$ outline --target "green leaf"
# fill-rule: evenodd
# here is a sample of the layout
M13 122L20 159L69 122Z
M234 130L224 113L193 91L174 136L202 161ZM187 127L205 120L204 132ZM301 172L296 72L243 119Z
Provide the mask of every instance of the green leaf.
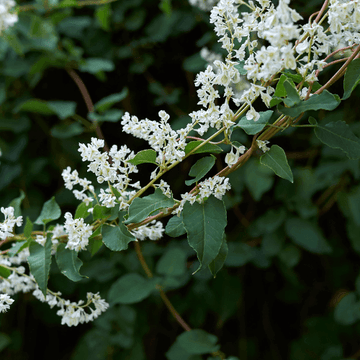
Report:
M224 234L222 243L218 254L214 260L209 264L209 268L211 272L215 279L217 273L221 270L224 264L227 257L228 252L228 248L225 234Z
M181 213L180 216L175 215L171 217L166 226L165 231L166 234L172 237L178 237L183 235L186 234L186 230L183 223L183 217Z
M65 119L75 114L76 104L76 102L68 101L48 101L47 104L50 109L61 119Z
M246 164L245 171L245 183L251 194L256 201L259 201L264 193L268 191L272 186L274 182L274 174L272 170L267 167L262 165L258 159L252 159Z
M335 109L339 105L341 101L338 95L332 94L325 89L321 94L315 94L311 96L308 100L302 101L298 104L290 108L287 108L280 104L278 106L278 110L282 113L289 116L294 118L298 116L302 113L306 111L314 110L318 110L322 109L331 111Z
M291 107L295 105L300 103L301 100L296 88L296 87L293 82L288 79L284 81L283 85L286 91L287 95L287 96L284 100L284 102L287 107Z
M193 330L187 331L179 335L176 340L186 351L192 354L204 354L218 351L221 345L216 345L218 340L216 336L208 333L203 330L199 329L195 329Z
M282 74L277 84L274 94L275 97L284 98L285 98L287 94L286 90L284 86L284 82L286 81L290 81L290 84L291 82L294 87L295 85L290 78L289 80L288 77L284 74Z
M10 249L8 253L8 256L11 257L15 255L22 250L30 243L32 239L30 237L30 239L18 242L12 247Z
M195 178L193 179L184 181L186 185L189 186L197 182L205 176L211 169L214 165L216 160L215 156L211 155L212 156L202 158L197 161L191 168L189 172L190 177L191 176Z
M283 74L285 76L290 79L296 83L300 83L303 79L303 77L299 74L294 74L290 72L286 72L288 71L286 69Z
M345 73L343 86L344 88L344 93L342 101L343 100L349 98L352 92L360 82L360 59L353 59L348 66Z
M283 236L282 235L282 231L281 233L277 232L271 232L264 234L261 244L261 252L267 256L274 256L278 254L282 249L284 244L285 237Z
M249 120L244 116L239 121L234 127L234 129L239 128L243 129L248 135L254 135L258 133L263 130L263 129L268 123L273 113L273 111L272 110L268 110L264 112L259 112L260 116L260 117L257 121Z
M25 197L25 192L24 194L23 190L20 190L20 196L14 199L10 202L8 206L10 207L10 206L14 208L14 216L16 217L21 216L21 208L20 208L22 201Z
M184 70L189 71L187 72L197 73L204 70L207 64L205 60L201 57L200 52L199 52L188 57L184 60L183 65Z
M30 242L29 248L30 254L28 258L28 262L30 267L30 272L34 277L38 285L44 296L46 296L48 279L50 269L51 261L51 254L52 240L51 242L52 233L48 231L45 246L43 246L34 241Z
M316 120L312 117L309 118L309 123L316 126L314 130L316 135L319 140L331 148L340 149L345 152L349 159L355 160L360 158L360 139L354 135L349 126L346 122L340 120L335 122L331 122L323 126L318 124Z
M287 235L293 240L293 242L305 249L313 253L324 254L331 253L332 249L328 243L324 238L319 228L308 221L298 218L291 218L285 222L285 227Z
M166 353L166 359L171 360L202 360L202 357L199 355L195 355L190 353L184 348L177 342L178 341L174 342L170 348Z
M106 31L109 31L110 29L111 9L110 4L104 4L106 5L99 6L96 8L95 15L102 29Z
M244 265L253 260L256 254L255 249L248 245L242 242L231 242L228 244L229 252L228 250L228 255L225 261L226 266L233 267L239 267Z
M180 276L186 273L187 267L186 268L187 255L185 251L178 247L167 249L165 253L161 257L156 266L156 272L163 275Z
M90 214L88 211L88 209L92 208L93 206L92 202L91 204L90 202L87 206L85 202L81 202L78 206L75 212L75 214L74 219L78 219L81 218L86 219Z
M63 0L58 6L59 8L74 7L78 7L78 5L79 5L77 0Z
M101 226L97 228L89 238L89 244L87 248L90 252L92 257L93 256L94 256L101 247L103 245L102 236L99 237L101 238L97 238L100 234L101 236L102 226Z
M283 223L286 217L286 210L283 208L277 208L275 209L270 209L264 214L259 217L254 221L252 221L248 230L251 237L257 237L263 235L270 234L274 233L277 228Z
M285 152L282 148L277 145L272 145L270 150L268 151L260 157L260 163L272 169L276 175L289 181L293 184L293 175L290 167L287 161Z
M11 275L12 271L0 265L0 277L5 278L5 279L9 277Z
M26 131L30 128L31 124L29 119L26 115L22 115L16 118L4 117L3 116L0 120L0 130L6 130L11 131L15 133L20 133ZM0 89L0 105L1 103L1 94L2 92L0 87ZM5 90L4 88L4 92L5 94Z
M96 103L94 105L94 109L100 112L107 110L115 104L121 101L127 97L128 95L128 89L125 87L120 93L116 93L108 96L102 99Z
M81 267L83 263L78 257L78 252L65 248L66 246L63 242L57 247L56 256L56 261L59 268L60 272L73 282L81 281L83 278L87 278L87 276L81 275L79 272Z
M134 223L139 223L155 211L163 208L172 207L175 203L173 199L169 198L163 194L161 190L157 188L153 194L142 198L135 198L131 204L129 208L129 217L125 223L125 224Z
M0 333L0 352L6 348L7 346L11 344L11 337L4 333Z
M161 1L159 5L160 10L168 16L171 16L171 0L161 0Z
M247 70L245 68L244 70L245 60L243 60L238 62L240 63L234 66L237 69L241 75L245 75L247 74Z
M212 144L207 143L200 148L192 153L192 154L205 153L220 153L223 151L219 146ZM193 141L189 143L188 143L185 148L185 154L187 154L189 153L203 142L204 141Z
M44 203L43 207L39 216L35 222L35 224L42 225L46 224L51 221L60 218L61 214L61 210L59 206L56 202L54 195L51 199Z
M207 267L217 256L220 250L223 240L224 232L227 222L226 209L223 201L219 200L212 196L202 204L196 202L192 205L188 202L185 203L183 211L183 222L187 232L189 245L194 249L197 254L200 264L195 273L203 267Z
M105 122L103 121L112 122L118 122L121 118L123 115L123 111L118 109L109 109L100 114L99 114L95 112L89 112L88 115L88 119L95 122Z
M61 124L53 126L51 130L51 135L56 138L63 139L65 139L73 137L81 134L85 131L82 125L78 123L72 123L70 124Z
M116 220L114 219L118 218L118 207L116 206L112 208L108 208L105 206L103 206L96 204L94 207L92 214L94 220L100 219L104 219L106 218L111 221L112 220Z
M84 62L79 66L79 70L83 72L88 72L92 74L96 74L100 71L112 71L116 68L113 62L109 60L101 58L88 58L84 60Z
M186 273L186 265L187 255L185 251L178 247L174 247L176 248L171 248L165 251L156 265L156 272L159 274L165 275L178 276L182 275Z
M17 54L23 56L24 54L24 46L19 39L17 35L13 29L7 29L7 31L3 31L1 35L1 36L12 48Z
M299 263L301 256L301 252L298 247L292 244L288 244L279 252L278 256L281 261L289 268L291 268L295 266Z
M33 227L33 224L29 218L28 216L26 219L26 221L24 229L24 236L27 238L29 238L31 235Z
M155 150L150 149L146 150L143 150L137 153L133 159L127 161L130 163L134 165L138 165L144 163L151 163L157 165L156 160L157 155Z
M130 304L137 303L143 300L148 297L155 288L156 283L155 283L154 279L147 279L140 275L136 273L129 273L119 278L111 287L108 296L109 302L113 305L118 303L123 304Z
M125 225L121 221L118 226L103 225L102 230L103 243L104 243L106 247L113 251L120 251L128 249L128 244L133 241L136 241L136 238L130 233Z
M334 318L337 323L344 325L349 325L353 324L359 320L360 316L360 304L357 300L354 291L344 296L337 305L334 312Z
M17 106L14 110L14 112L25 111L29 112L33 112L45 115L51 115L55 114L54 110L49 106L47 102L43 100L33 99L29 99L22 103Z

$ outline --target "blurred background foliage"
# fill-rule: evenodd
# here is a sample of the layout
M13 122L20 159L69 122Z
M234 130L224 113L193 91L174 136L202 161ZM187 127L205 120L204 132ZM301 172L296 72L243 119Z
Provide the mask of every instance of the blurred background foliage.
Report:
M360 281L359 272L360 238L360 169L358 160L350 160L340 152L323 146L310 129L291 128L271 140L285 149L294 174L294 184L282 180L259 164L259 152L242 168L231 176L232 189L226 199L228 214L227 236L229 252L225 265L214 280L207 270L190 276L197 267L196 257L184 237L173 239L168 236L157 242L142 242L143 253L152 271L162 277L171 302L192 328L200 328L217 336L222 352L242 359L336 360L360 358ZM101 130L109 146L127 144L136 152L144 148L144 142L122 134L119 121L124 111L145 118L156 119L159 110L164 109L170 114L173 128L185 125L189 113L197 107L196 89L193 83L197 72L203 70L206 64L199 54L203 46L221 53L208 19L209 14L191 6L186 0L120 0L99 6L52 8L59 1L39 2L37 9L20 13L18 23L0 37L0 147L2 151L0 171L0 205L6 206L23 191L22 215L35 221L44 202L54 194L63 211L74 211L78 203L70 192L63 187L61 172L67 166L77 169L81 177L89 177L77 151L79 142L87 142ZM95 322L72 328L61 326L56 311L27 294L18 294L10 311L0 316L0 355L2 359L104 359L149 360L167 358L171 360L202 359L199 355L187 357L176 350L175 339L183 331L171 316L156 292L138 304L113 306ZM131 245L127 252L113 253L103 247L92 257L89 251L81 255L84 265L81 272L89 277L76 284L61 275L53 260L49 287L73 301L86 298L86 291L99 292L105 300L112 284L121 276L130 272L145 275ZM360 125L357 118L360 92L356 90L350 99L332 113L321 112L309 114L325 123L334 119L345 120L356 135L360 137ZM189 159L165 177L177 194L188 190L183 183L195 159ZM321 6L321 1L299 1L291 3L305 18ZM80 91L81 84L85 85L95 106L85 101ZM249 146L251 140L238 130L238 140ZM330 91L342 95L342 84L336 84ZM322 75L320 82L324 83L336 69ZM224 164L223 155L218 155L218 169ZM145 164L141 169L148 175L152 169Z

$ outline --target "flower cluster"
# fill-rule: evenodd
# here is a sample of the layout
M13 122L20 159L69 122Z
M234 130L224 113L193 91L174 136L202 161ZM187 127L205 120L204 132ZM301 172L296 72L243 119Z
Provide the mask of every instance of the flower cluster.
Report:
M340 43L344 43L347 45L360 44L360 5L358 1L338 0L330 0L328 15L328 19L330 26L330 30L332 34L332 38L331 39L333 46Z
M16 2L12 0L0 0L0 33L10 27L14 25L18 20L18 15L15 13L10 12L11 8L13 8L16 4Z
M0 282L0 292L10 295L13 295L20 292L26 293L35 289L36 285L34 278L31 276L24 275L26 269L22 266L16 267L18 268L13 268L13 272L5 279Z
M28 255L28 249L24 249L23 251L11 258L6 258L0 254L0 264L12 269L12 273L6 278L0 280L0 313L6 311L14 301L10 296L20 292L27 293L32 291L33 296L42 302L47 302L52 309L55 306L60 307L56 314L62 317L61 323L70 326L75 326L81 323L92 321L108 308L109 304L102 299L99 294L88 293L86 305L83 300L77 303L61 298L61 292L55 293L47 289L46 298L39 288L32 274L29 275L25 274L25 267L21 266L10 268L12 262L18 263L23 260L24 256L19 254L23 252ZM18 258L17 260L13 261L14 258ZM88 312L84 311L88 308ZM92 304L94 308L90 306Z
M52 309L55 306L61 308L57 311L57 315L62 317L61 323L62 325L66 324L70 327L89 322L94 320L109 307L108 303L100 297L99 293L94 294L90 292L87 295L87 301L85 304L83 300L77 302L71 302L60 297L61 293L55 293L48 291L45 297L38 287L33 291L33 295L42 302L47 302ZM93 304L94 308L89 305Z
M71 168L67 166L67 168L63 170L62 175L65 184L65 188L72 190L75 197L77 199L82 201L87 205L93 201L93 198L88 196L85 191L90 191L92 195L95 195L94 188L91 184L91 181L87 180L86 178L82 179L79 176L77 171L75 170L71 172ZM78 184L83 187L81 191L77 190L73 190L74 185Z
M245 146L242 146L238 147L232 146L231 151L225 155L225 163L230 167L234 165L238 160L241 154L244 154L246 150ZM234 152L235 149L235 154Z
M256 140L257 145L264 153L270 150L270 148L266 145L270 143L269 142L268 140Z
M155 187L160 189L164 195L170 198L171 198L172 194L170 186L168 183L161 179L160 182L160 184L156 185L156 184L154 185Z
M186 136L191 129L191 125L187 128L180 131L174 131L168 122L170 117L164 110L159 111L160 122L154 121L148 119L140 120L135 116L131 116L127 111L122 118L123 131L134 136L135 137L146 140L149 144L157 153L156 163L162 167L169 165L177 161L181 161L185 154L184 149L186 145Z
M10 306L14 301L15 300L11 299L9 295L5 294L0 294L0 313L5 312L10 308Z
M15 217L14 214L14 209L13 207L9 207L7 208L1 207L1 212L4 214L5 218L3 223L0 223L0 239L4 240L8 237L12 237L13 236L13 232L15 225L19 227L21 226L23 221L23 217L21 216Z
M68 241L66 247L72 250L78 251L85 250L89 242L89 238L92 234L92 226L85 223L83 218L73 219L72 214L67 211L64 216L66 220L64 226L65 230L68 235Z
M155 221L155 220L147 224L142 226L130 232L139 240L145 240L145 238L149 238L151 240L157 240L161 238L162 238L164 231L163 224L159 221Z
M185 202L188 201L191 205L196 201L199 203L203 203L206 199L212 195L221 200L227 191L231 189L231 186L229 182L229 178L221 177L216 175L216 176L207 179L198 184L199 189L199 193L186 193L181 195L182 199L180 206L173 212L178 214L182 209Z
M200 8L202 10L206 11L210 11L214 5L215 5L218 0L189 0L189 3L193 6Z
M101 190L99 197L102 205L108 207L115 207L118 203L121 209L125 209L129 206L127 202L135 193L135 190L130 190L127 188L140 188L139 182L130 184L130 174L138 172L137 167L129 162L135 155L126 145L121 146L119 150L116 145L111 146L109 153L98 150L104 146L104 140L100 139L92 138L91 143L86 145L81 143L79 145L79 151L83 161L89 161L88 170L96 175L98 184L107 182L121 195L116 197L111 189ZM68 181L64 178L69 187L72 184L67 176ZM69 167L65 175L69 175L71 170Z

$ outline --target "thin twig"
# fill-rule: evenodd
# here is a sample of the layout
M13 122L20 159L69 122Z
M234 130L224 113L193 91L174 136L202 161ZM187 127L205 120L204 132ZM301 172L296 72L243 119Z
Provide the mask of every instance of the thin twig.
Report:
M165 293L162 289L160 285L156 285L157 290L160 292L160 296L172 315L185 331L190 331L191 329L190 327L184 320L176 310ZM138 241L136 241L135 244L135 250L141 265L146 274L149 278L153 278L153 275L146 262L143 256L140 245Z
M84 83L79 76L74 70L70 68L66 68L66 70L70 76L74 81L78 87L81 93L88 110L89 113L94 112L94 106L92 100L88 91ZM96 123L96 128L95 130L98 138L102 139L105 141L104 150L109 153L109 148L104 138L104 136L99 125L97 124ZM109 160L111 164L111 159L109 159Z

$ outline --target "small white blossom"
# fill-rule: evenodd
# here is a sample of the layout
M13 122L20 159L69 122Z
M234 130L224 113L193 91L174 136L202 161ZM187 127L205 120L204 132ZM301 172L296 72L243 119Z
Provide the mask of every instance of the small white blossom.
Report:
M15 12L11 12L11 8L13 8L16 4L16 2L12 0L1 0L0 3L0 33L10 27L14 25L18 20L18 16Z
M64 216L66 220L64 227L68 235L68 241L66 247L72 250L78 251L85 250L89 242L89 238L92 234L92 226L85 223L83 218L77 219L73 219L71 213L67 212Z
M46 237L42 235L36 235L35 241L42 246L45 246L46 241Z
M245 146L240 146L239 148L232 146L231 151L225 155L225 163L230 167L234 165L238 160L240 156L240 155L244 154L246 150ZM235 154L234 152L235 149Z
M266 145L270 142L267 140L256 140L256 142L258 146L264 153L270 150L270 148Z
M161 238L162 238L164 230L162 222L155 220L151 222L136 229L131 231L132 234L139 240L145 240L147 237L151 240L157 240Z
M10 308L10 306L14 301L15 300L11 299L9 295L5 294L0 294L0 313L5 312Z
M67 300L59 299L57 306L62 308L57 311L57 315L62 316L61 325L65 324L69 326L76 326L81 323L92 321L95 319L109 307L109 304L102 299L99 294L87 293L87 305L83 305L83 301L80 301L77 303ZM91 303L95 308L94 310L90 305ZM86 312L87 308L91 313Z
M0 239L4 240L8 237L13 237L13 232L15 225L19 227L21 226L23 221L23 217L21 216L15 217L14 214L14 209L13 207L9 207L7 208L1 207L1 212L4 214L5 218L3 223L0 223Z

